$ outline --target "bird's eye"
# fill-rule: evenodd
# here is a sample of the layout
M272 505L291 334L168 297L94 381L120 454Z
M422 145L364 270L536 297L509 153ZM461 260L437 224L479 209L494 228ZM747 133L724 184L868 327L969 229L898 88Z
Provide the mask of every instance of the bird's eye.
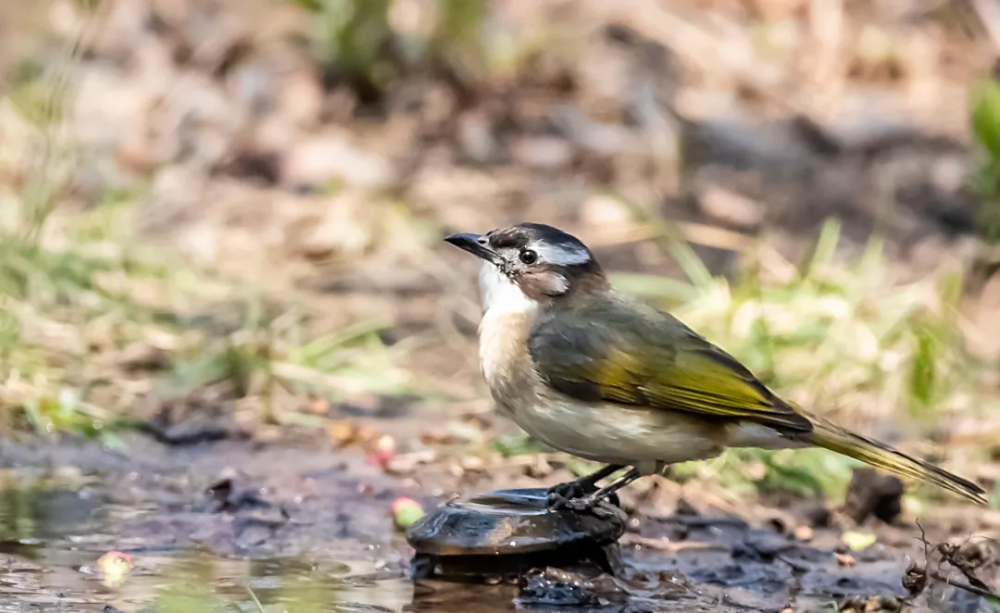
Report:
M529 265L533 264L537 261L538 257L536 252L532 250L528 249L522 249L519 254L520 260L525 264Z

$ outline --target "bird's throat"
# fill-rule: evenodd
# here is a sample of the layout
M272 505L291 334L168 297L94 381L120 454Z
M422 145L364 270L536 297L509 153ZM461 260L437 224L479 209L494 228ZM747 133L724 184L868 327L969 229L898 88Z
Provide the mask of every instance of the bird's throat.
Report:
M529 298L501 271L491 264L485 263L480 271L479 280L484 313L479 329L479 343L481 368L488 385L495 400L501 409L509 412L511 406L524 400L524 394L531 394L534 372L527 350L527 339L531 326L539 311L539 303Z
M504 313L508 314L529 313L536 311L538 306L537 302L527 297L521 289L493 264L485 262L480 270L479 281L482 305L484 312L492 312L496 314Z
M527 338L534 315L532 311L516 312L508 312L490 308L484 315L479 328L479 345L480 361L483 374L495 400L501 409L509 412L513 406L524 402L533 392L536 375L527 350Z

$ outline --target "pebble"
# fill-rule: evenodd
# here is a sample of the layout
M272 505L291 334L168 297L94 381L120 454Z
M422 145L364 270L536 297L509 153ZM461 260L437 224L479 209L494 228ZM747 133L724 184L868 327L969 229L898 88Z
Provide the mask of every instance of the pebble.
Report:
M814 536L814 530L810 527L806 525L801 525L796 527L793 533L795 538L800 541L804 542L808 542L812 540Z
M835 553L835 558L837 562L838 566L848 568L854 567L856 565L856 561L854 557L849 554L839 553Z

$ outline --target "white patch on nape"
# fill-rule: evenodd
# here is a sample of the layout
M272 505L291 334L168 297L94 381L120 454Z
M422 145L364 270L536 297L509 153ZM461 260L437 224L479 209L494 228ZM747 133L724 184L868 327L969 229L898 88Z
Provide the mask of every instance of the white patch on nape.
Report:
M590 254L586 248L565 243L559 244L553 244L540 241L536 241L527 246L538 254L539 261L560 266L571 266L585 264L591 260Z
M485 261L480 269L479 278L482 304L484 312L497 313L525 313L537 308L537 302L527 297L518 286L514 283L494 265Z

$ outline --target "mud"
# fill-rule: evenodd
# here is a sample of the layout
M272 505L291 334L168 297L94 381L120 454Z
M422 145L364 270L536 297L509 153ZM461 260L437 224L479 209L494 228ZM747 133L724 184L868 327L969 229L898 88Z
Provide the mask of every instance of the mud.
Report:
M522 585L476 585L410 580L409 562L413 552L391 520L390 507L395 496L406 495L422 501L427 508L443 499L422 496L428 485L386 474L358 453L307 442L259 445L246 441L227 441L183 448L165 447L138 433L127 438L124 451L108 451L89 443L6 445L0 454L0 530L0 611L95 611L194 610L258 610L250 591L267 611L609 611L819 611L837 602L897 602L907 596L901 580L910 562L922 560L922 547L909 526L860 552L844 553L837 529L818 527L808 544L788 533L780 522L749 522L679 506L680 513L654 518L639 507L621 541L626 573L622 578L580 576L554 568L533 570ZM932 610L989 611L983 599L946 586L933 586L918 599ZM112 549L128 553L136 566L120 586L106 586L95 562ZM188 604L164 606L171 598ZM472 491L489 489L485 480Z

